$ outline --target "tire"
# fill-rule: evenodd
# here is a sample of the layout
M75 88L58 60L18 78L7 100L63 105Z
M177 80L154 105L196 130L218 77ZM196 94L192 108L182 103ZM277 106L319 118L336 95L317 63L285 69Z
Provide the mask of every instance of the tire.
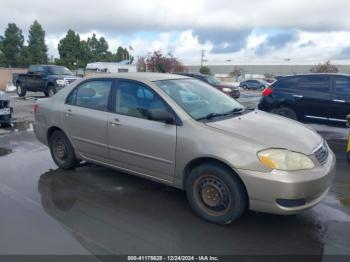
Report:
M347 155L347 160L350 164L350 152L348 152Z
M17 83L16 88L16 92L19 97L25 97L26 93L26 91L25 87L21 86L21 84L19 83Z
M212 223L223 224L228 224L238 219L248 207L248 198L244 186L238 177L229 169L223 165L213 162L209 162L193 168L190 173L186 182L186 194L190 205L197 215Z
M74 149L73 148L69 140L65 134L62 131L58 130L53 132L49 139L49 144L51 155L54 161L59 168L66 169L72 169L78 166L79 162L75 155Z
M282 116L283 116L290 119L297 120L298 120L298 116L296 112L292 109L288 107L280 107L278 108L272 109L271 112L272 113Z
M53 95L57 93L57 92L54 86L50 85L46 88L48 89L44 92L46 97L52 97Z
M8 128L12 127L11 122L7 122L9 123L4 123L0 124L0 126L4 128Z
M243 87L243 89L247 90L248 88L248 86L246 85L241 86Z

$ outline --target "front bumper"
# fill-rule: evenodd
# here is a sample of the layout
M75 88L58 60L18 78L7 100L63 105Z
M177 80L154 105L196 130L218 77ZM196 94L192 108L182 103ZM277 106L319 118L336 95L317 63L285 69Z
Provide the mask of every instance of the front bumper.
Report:
M6 124L11 123L12 113L13 113L13 109L14 108L10 107L10 114L2 115L0 115L0 124L3 124L1 123Z
M249 200L249 206L251 210L270 213L287 215L297 213L301 211L312 207L321 201L328 192L331 186L335 173L336 159L331 149L329 155L327 162L323 165L318 166L311 170L297 171L284 171L274 170L269 173L245 170L237 170L248 192Z

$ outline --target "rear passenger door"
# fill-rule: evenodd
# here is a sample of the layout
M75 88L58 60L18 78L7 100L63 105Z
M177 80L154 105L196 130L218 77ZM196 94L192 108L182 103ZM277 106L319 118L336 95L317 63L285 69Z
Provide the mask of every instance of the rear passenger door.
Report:
M315 119L327 119L329 116L329 112L331 105L331 89L330 76L326 75L307 75L303 76L297 77L295 83L296 85L292 94L295 102L294 103L299 111L303 113L306 118Z
M101 162L105 162L108 157L108 111L110 108L110 94L112 87L113 81L109 79L96 79L92 80L89 80L82 83L74 89L68 97L63 109L64 130L68 135L76 148L80 154L89 159Z
M42 91L45 85L45 81L44 79L46 74L45 67L43 66L36 66L35 69L36 69L32 77L32 87L33 91Z
M332 102L332 107L330 111L330 116L331 120L337 121L340 122L346 122L346 117L350 112L350 77L346 76L332 76L333 87Z

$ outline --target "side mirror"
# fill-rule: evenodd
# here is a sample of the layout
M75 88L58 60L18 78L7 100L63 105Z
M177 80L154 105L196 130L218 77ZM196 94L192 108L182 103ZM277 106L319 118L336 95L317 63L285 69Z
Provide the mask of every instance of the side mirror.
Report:
M166 111L158 109L152 109L154 110L149 110L149 114L150 120L152 120L162 122L169 124L173 124L175 121L174 115Z

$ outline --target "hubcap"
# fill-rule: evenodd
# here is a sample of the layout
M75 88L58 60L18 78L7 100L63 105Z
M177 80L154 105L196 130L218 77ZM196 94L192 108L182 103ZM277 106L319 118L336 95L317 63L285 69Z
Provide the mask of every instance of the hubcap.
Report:
M20 87L18 84L17 89L18 94L21 94L21 85Z
M206 175L199 178L195 183L196 191L196 195L195 197L198 202L197 202L202 209L208 213L212 215L221 215L225 213L230 206L231 202L231 198L229 193L229 189L223 181L216 177L211 175Z
M53 90L51 88L49 91L49 95L50 97L54 95L55 94Z
M58 139L60 140L56 140L54 145L55 147L56 156L61 159L65 159L67 156L67 150L66 145L62 139Z

